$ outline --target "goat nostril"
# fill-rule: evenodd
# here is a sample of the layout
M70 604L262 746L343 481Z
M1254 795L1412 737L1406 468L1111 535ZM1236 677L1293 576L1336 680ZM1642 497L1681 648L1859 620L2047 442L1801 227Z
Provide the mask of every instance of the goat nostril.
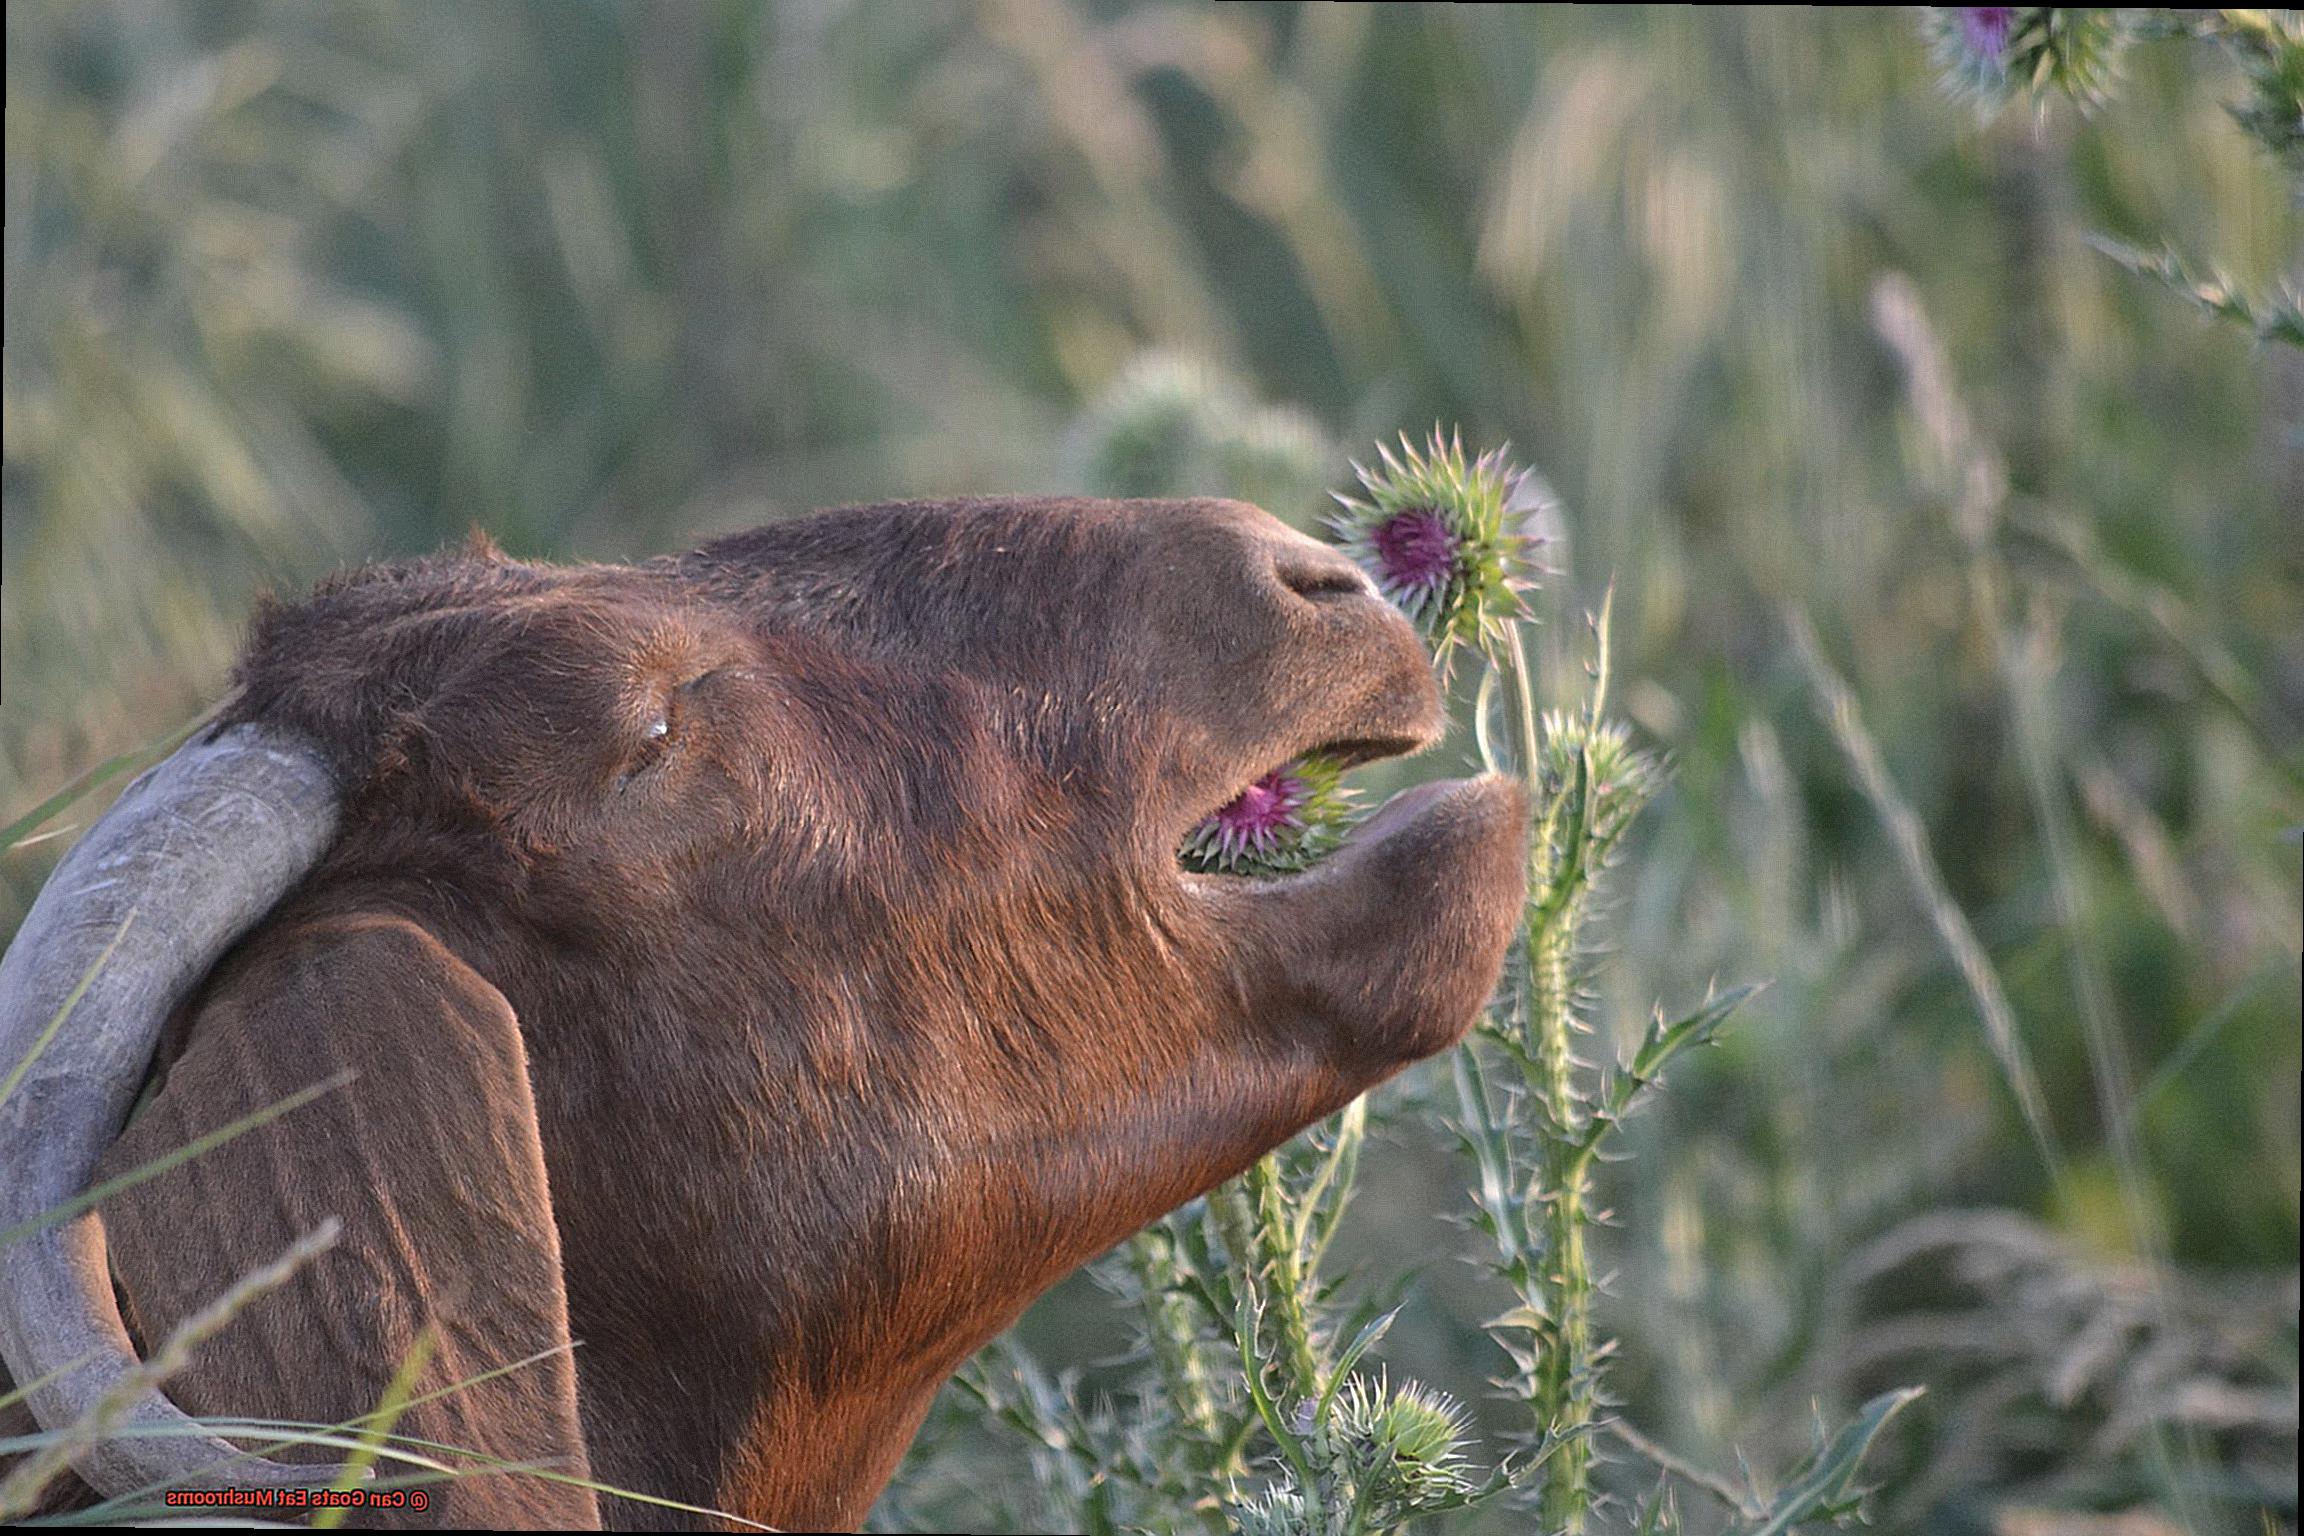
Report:
M1282 584L1297 595L1311 601L1340 596L1370 596L1373 592L1371 584L1357 568L1341 560L1331 562L1306 562L1284 561L1277 566L1276 573Z

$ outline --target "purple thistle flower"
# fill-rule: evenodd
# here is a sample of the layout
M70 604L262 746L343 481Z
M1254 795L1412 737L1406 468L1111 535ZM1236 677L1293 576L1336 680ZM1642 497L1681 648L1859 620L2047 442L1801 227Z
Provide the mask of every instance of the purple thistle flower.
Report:
M1259 875L1284 874L1309 866L1335 847L1352 815L1352 793L1341 785L1341 766L1331 759L1314 754L1265 774L1200 823L1186 838L1179 857L1194 872Z
M1297 815L1308 795L1304 781L1283 769L1267 774L1246 789L1212 818L1220 848L1235 858L1245 852L1270 853L1283 833L1299 823Z
M1462 541L1439 511L1427 508L1411 508L1397 513L1374 528L1368 538L1375 558L1378 587L1396 601L1421 597L1443 586L1454 573Z
M1422 449L1403 436L1398 450L1379 444L1380 468L1355 467L1363 495L1336 495L1337 509L1327 521L1331 537L1430 640L1444 678L1458 645L1488 650L1525 610L1521 598L1535 572L1532 560L1538 540L1529 529L1527 496L1538 487L1498 449L1475 459L1466 455L1459 437L1436 430Z
M2126 46L2135 36L2155 34L2158 24L2140 20L2144 12L2119 8L2029 7L1930 7L1921 11L1922 27L1946 86L1991 113L2021 94L2043 105L2050 88L2072 99L2084 112L2100 105L2115 82Z
M1955 9L1963 42L1969 51L1979 59L1994 65L2002 64L2015 13L2014 7L1960 7Z

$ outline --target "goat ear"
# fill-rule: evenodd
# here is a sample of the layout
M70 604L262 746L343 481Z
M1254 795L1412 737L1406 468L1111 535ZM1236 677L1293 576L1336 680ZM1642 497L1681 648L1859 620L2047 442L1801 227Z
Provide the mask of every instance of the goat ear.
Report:
M124 1173L308 1086L348 1072L351 1082L113 1198L102 1208L114 1274L147 1351L239 1277L330 1217L341 1222L342 1240L283 1288L247 1306L167 1389L193 1415L261 1415L333 1425L371 1413L423 1335L434 1351L392 1433L587 1479L560 1253L522 1037L507 999L420 927L397 917L314 920L263 936L219 971L158 1094L107 1155L101 1177ZM427 1486L428 1511L395 1511L390 1520L457 1528L598 1527L595 1495L568 1482L495 1472Z

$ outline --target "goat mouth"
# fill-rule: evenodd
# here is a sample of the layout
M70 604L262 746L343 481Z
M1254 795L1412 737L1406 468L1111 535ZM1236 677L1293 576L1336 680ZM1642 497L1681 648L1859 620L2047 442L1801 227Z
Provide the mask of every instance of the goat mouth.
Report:
M1175 856L1186 874L1228 879L1278 879L1300 873L1321 863L1342 845L1353 824L1363 819L1353 790L1342 783L1344 773L1368 763L1407 755L1431 744L1426 738L1403 735L1370 735L1331 739L1294 754L1253 777L1195 822Z
M1432 744L1429 738L1419 735L1391 734L1336 739L1314 748L1303 756L1317 756L1333 762L1346 771L1373 762L1412 754Z

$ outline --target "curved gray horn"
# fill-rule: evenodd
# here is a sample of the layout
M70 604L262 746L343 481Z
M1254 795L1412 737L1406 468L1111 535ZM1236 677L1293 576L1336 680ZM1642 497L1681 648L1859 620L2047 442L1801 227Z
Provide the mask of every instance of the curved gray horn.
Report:
M230 945L253 926L319 858L335 836L339 794L331 775L310 744L264 727L246 724L195 740L140 777L59 863L0 961L0 1084L31 1060L0 1108L0 1232L16 1230L83 1192L124 1123L167 1020ZM110 1286L101 1217L92 1209L0 1245L0 1355L42 1427L65 1432L104 1400L116 1432L73 1450L72 1466L108 1498L158 1488L224 1485L324 1486L341 1468L263 1461L205 1433L155 1388L130 1392L138 1363ZM93 971L86 990L44 1049L40 1042L74 990Z

